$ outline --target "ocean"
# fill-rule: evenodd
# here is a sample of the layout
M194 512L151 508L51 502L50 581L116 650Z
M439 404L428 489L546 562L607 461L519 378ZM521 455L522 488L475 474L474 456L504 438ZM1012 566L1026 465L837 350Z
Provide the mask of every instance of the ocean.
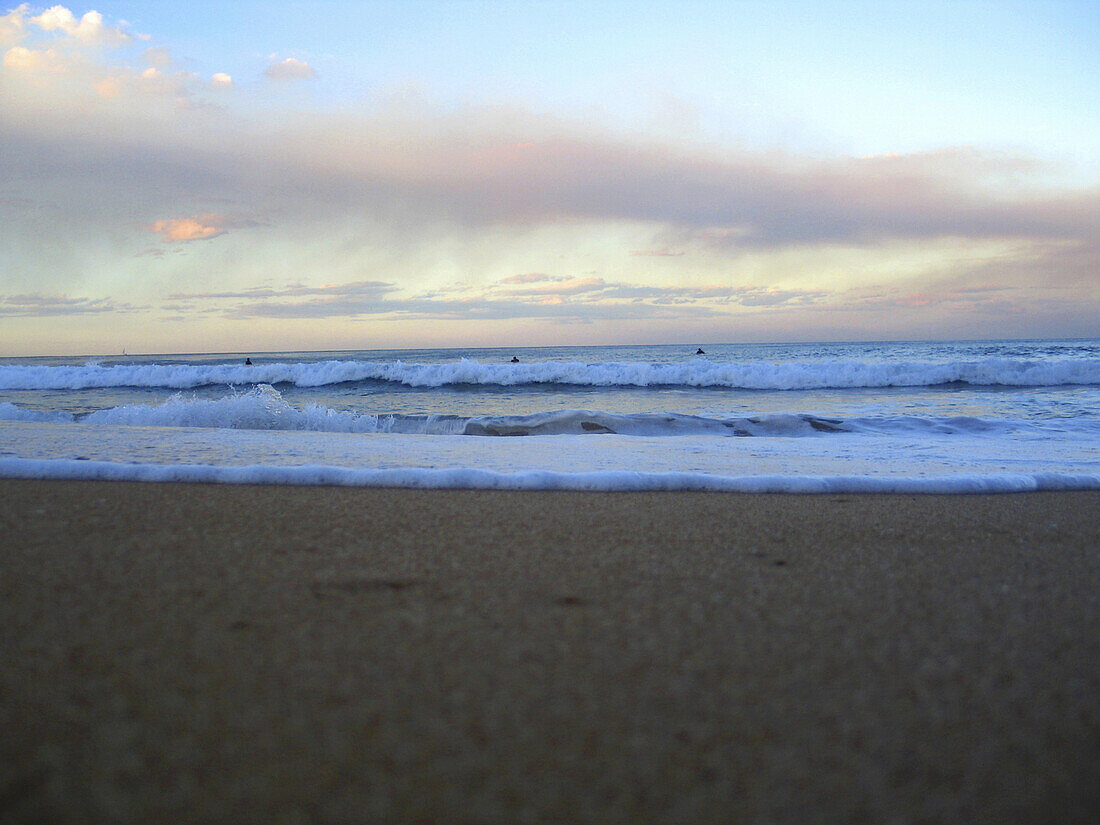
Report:
M619 346L508 349L448 349L0 359L0 477L459 488L617 490L711 490L765 492L898 492L953 493L1100 488L1100 339L1072 340L703 345Z

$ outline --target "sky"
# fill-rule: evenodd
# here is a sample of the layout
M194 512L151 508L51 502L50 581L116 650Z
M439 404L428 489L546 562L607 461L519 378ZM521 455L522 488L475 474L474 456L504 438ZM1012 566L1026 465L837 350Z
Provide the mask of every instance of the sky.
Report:
M945 1L620 2L616 1L193 2L103 2L93 6L0 5L0 356L610 344L1086 337L1100 334L1100 2Z

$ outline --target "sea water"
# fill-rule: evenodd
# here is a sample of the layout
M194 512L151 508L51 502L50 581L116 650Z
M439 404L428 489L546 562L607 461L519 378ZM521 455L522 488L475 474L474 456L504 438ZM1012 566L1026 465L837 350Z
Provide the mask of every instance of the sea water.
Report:
M1100 489L1100 340L735 345L649 346L387 351L0 359L0 476L524 489L967 492L1048 489Z

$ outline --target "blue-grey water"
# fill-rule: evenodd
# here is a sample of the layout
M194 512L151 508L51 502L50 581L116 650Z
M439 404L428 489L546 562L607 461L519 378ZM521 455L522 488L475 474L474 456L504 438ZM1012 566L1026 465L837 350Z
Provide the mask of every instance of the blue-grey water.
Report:
M552 473L557 486L570 486L564 476L604 472L583 485L597 489L623 487L626 474L664 474L663 486L677 486L669 474L680 473L680 487L708 487L700 478L788 478L842 478L939 479L943 490L974 488L974 479L1043 478L1043 486L1090 486L1100 471L1100 340L909 342L738 345L652 346L410 350L0 359L0 456L25 474L33 461L40 474L60 473L65 460L120 465L195 466L266 466L269 476L280 467L329 466L365 472L399 469L506 474ZM508 478L498 477L491 486L508 486Z

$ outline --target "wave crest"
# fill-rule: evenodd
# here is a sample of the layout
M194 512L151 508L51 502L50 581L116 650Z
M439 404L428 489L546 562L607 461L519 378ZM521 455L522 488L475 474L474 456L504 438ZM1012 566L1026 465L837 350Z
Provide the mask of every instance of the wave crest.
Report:
M538 362L526 364L486 364L466 359L440 364L362 361L332 361L258 364L251 366L236 364L174 365L138 364L63 366L0 366L0 390L47 390L125 387L188 389L210 386L292 385L299 387L316 387L344 383L380 382L414 387L559 385L609 387L705 387L754 390L842 389L931 386L957 384L980 386L1043 386L1100 385L1100 359L1067 359L1044 361L991 358L971 361L886 363L851 361L770 363L725 363L700 359L674 364L618 362L590 364L575 362Z
M0 421L49 423L78 422L87 425L147 427L187 427L244 430L286 430L337 433L389 433L496 437L611 434L648 437L693 436L798 438L850 433L869 435L997 435L1012 432L1100 432L1100 420L1066 421L991 420L972 417L887 416L838 418L801 413L778 413L730 418L713 418L675 413L624 414L574 409L505 416L359 414L311 404L300 409L289 404L274 386L261 385L217 399L186 398L178 394L160 405L132 404L101 410L78 417L59 411L29 410L10 403L0 403Z

